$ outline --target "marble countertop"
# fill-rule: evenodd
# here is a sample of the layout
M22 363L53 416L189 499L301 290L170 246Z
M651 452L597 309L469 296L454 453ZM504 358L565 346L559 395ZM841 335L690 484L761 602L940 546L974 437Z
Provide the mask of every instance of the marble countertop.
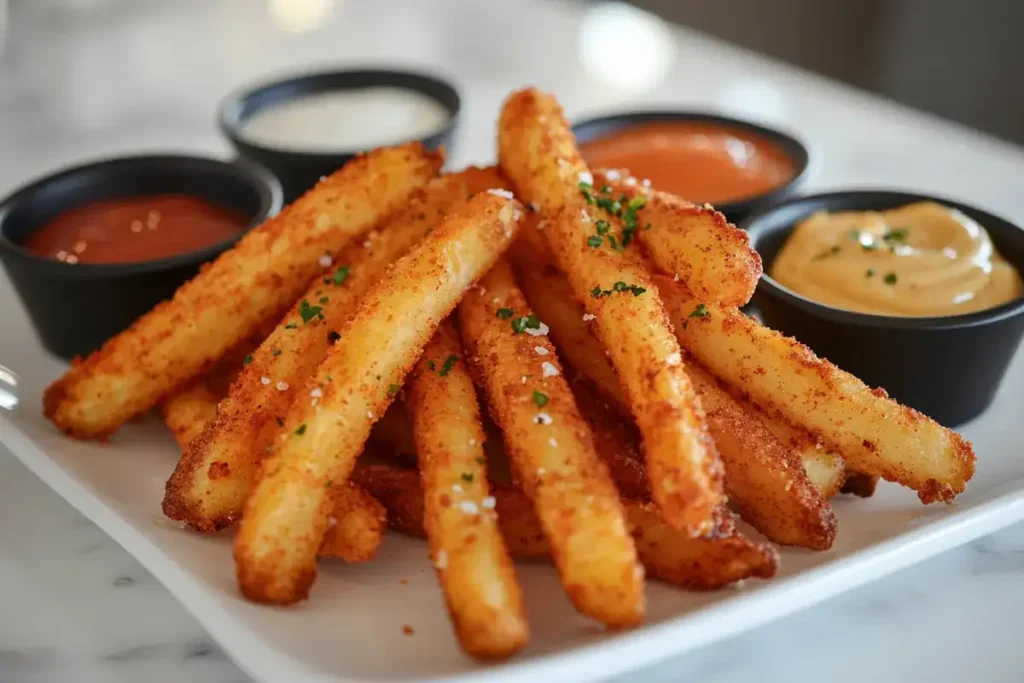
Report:
M946 194L1024 220L1024 197L1019 188L1024 152L1017 147L776 64L696 34L628 15L611 25L608 13L567 2L501 3L466 0L340 0L194 1L14 0L0 72L0 193L58 166L93 157L147 150L186 150L226 155L230 152L212 124L217 101L234 86L276 73L332 63L411 65L451 75L464 87L465 114L452 157L453 164L488 161L493 155L493 118L506 91L528 81L557 92L571 114L647 105L672 104L727 111L797 132L816 156L810 187L891 186ZM1017 641L1024 608L1024 525L1018 525L798 614L631 676L630 680L735 682L753 680L908 681L1019 681L1024 675L1024 653ZM149 572L0 448L0 681L189 681L193 683L249 681ZM858 113L867 110L885 126L866 125ZM885 136L885 145L861 146L858 139ZM984 155L983 168L969 162Z

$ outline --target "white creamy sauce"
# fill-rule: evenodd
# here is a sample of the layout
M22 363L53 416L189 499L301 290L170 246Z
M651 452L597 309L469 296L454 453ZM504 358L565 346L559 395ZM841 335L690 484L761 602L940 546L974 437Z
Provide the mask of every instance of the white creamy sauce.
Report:
M356 90L337 90L307 95L269 106L256 112L243 123L243 136L253 143L272 148L309 152L359 151L407 140L422 138L440 130L450 118L449 111L437 101L416 91L392 87L374 87Z

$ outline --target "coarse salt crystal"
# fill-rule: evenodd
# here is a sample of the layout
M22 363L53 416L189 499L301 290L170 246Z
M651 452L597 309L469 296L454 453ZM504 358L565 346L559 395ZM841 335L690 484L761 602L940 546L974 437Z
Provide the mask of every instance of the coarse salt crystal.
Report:
M540 210L540 205L536 202L530 202L530 206L531 210L535 211L535 212Z
M470 515L474 515L479 513L478 507L476 503L472 501L462 501L460 504L460 509L465 513Z
M447 553L443 548L437 552L434 563L436 569L442 570L446 569L448 565L448 557Z
M548 349L542 346L537 346L533 348L537 355L544 356L548 355L549 353Z
M321 388L318 387L314 387L310 392L310 396L315 397L320 397L322 396L322 392Z
M496 506L496 498L492 496L488 496L481 500L480 504L482 508L487 509L494 509Z
M643 187L647 188L651 186L651 181L648 179L643 179L642 184Z
M367 411L366 416L367 414L367 418L372 419L373 419L374 415L372 411Z
M535 418L535 423L545 425L549 425L553 423L553 420L549 414L545 412L542 412L537 414Z
M593 320L597 317L594 315L589 313L585 313L582 317L583 321L588 322Z
M318 262L319 266L323 268L327 268L331 266L333 262L332 258L329 254L325 254L319 257Z
M487 189L487 193L496 196L508 199L513 199L513 193L507 190L498 188Z
M593 177L591 173L587 172L581 172L578 176L578 181L582 183L593 184Z
M468 442L470 446L474 446L477 444L477 440L474 438L470 438Z
M278 391L285 391L289 388L289 384L287 382L283 381L279 381L275 386Z
M673 276L673 281L677 282L679 281L679 277L678 273L675 273Z
M605 177L609 180L614 181L620 180L621 176L620 172L616 169L609 169L604 172Z
M452 487L452 491L455 493L459 493L459 494L463 493L463 488L458 484L454 484Z
M265 376L260 378L260 382L264 385L269 385L271 382L271 380Z
M537 329L529 328L525 328L524 331L528 334L532 336L543 336L548 334L550 330L548 326L544 323L540 322Z
M557 448L558 446L557 440L553 437L550 437L548 441L549 445L553 447L553 448Z
M626 178L624 182L628 186L634 186L638 183L637 182L635 177L630 176Z
M362 244L363 248L369 249L373 246L371 240L367 239Z
M337 522L337 520L334 516L330 516L328 522L328 527L332 527L336 526Z
M675 352L666 357L666 365L673 366L680 365L682 361L681 355L679 352Z
M528 379L526 375L522 376L521 381L522 384L526 384Z
M558 368L550 362L546 361L542 363L542 375L544 378L557 376L560 374Z
M546 470L543 468L539 468L535 471L538 476L542 476L546 474Z

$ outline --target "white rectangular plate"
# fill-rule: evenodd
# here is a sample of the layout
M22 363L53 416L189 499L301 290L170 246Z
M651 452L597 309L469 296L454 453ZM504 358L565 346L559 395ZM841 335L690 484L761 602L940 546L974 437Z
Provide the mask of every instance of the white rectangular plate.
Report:
M841 528L834 549L821 553L784 549L779 577L711 593L686 593L656 582L648 583L649 619L643 628L612 634L576 615L562 593L553 569L545 564L519 564L518 573L525 590L533 634L529 650L504 665L482 666L460 654L451 632L423 542L390 534L377 560L356 566L324 561L310 600L289 610L247 604L237 591L228 535L200 536L166 520L159 511L165 481L177 460L177 451L165 428L151 417L125 427L107 444L75 442L60 435L40 414L42 388L62 372L65 366L42 351L5 275L0 277L0 363L20 375L20 405L0 417L0 440L45 482L121 544L152 572L196 617L242 668L258 680L335 682L439 679L449 681L545 681L592 680L627 671L763 624L1024 518L1024 426L1019 407L1024 404L1024 355L1018 354L993 408L965 429L979 456L976 476L955 505L922 506L913 493L884 483L872 500L841 498L834 502ZM414 635L403 634L405 624L412 627Z

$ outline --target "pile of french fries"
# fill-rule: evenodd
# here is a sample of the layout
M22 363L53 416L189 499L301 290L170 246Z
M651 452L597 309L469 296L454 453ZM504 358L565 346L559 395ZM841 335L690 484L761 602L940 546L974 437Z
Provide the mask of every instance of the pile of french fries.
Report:
M233 552L241 592L258 603L292 604L308 596L321 556L359 563L374 558L387 527L426 538L457 638L467 654L484 659L505 659L528 644L529 628L513 558L549 556L575 609L609 627L635 626L645 615L644 575L694 590L713 589L745 578L774 576L779 560L774 546L738 532L733 511L771 542L823 551L832 545L838 528L828 499L845 490L870 496L878 477L915 489L924 503L953 500L974 473L970 443L740 312L755 288L762 266L745 235L714 210L659 191L619 170L588 170L556 99L531 88L510 95L500 114L497 167L441 174L442 156L412 144L374 150L352 161L239 242L163 303L72 369L45 392L45 414L72 438L106 438L128 420L159 405L183 452L167 484L163 512L203 533L239 523Z

